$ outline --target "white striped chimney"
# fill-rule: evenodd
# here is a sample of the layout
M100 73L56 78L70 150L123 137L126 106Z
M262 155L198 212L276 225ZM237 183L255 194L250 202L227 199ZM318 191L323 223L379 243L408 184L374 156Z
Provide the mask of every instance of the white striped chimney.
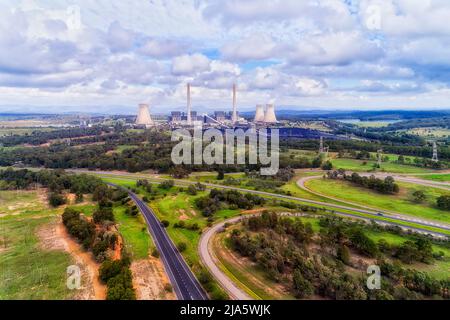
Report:
M235 123L238 121L237 110L236 93L236 84L233 84L233 109L232 118L232 122Z
M192 124L191 113L191 98L190 83L188 83L187 86L187 124L190 125Z

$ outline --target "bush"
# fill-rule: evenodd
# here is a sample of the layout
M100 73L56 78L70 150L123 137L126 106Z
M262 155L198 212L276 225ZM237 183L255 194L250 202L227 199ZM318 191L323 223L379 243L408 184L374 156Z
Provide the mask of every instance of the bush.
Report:
M93 213L93 219L95 223L100 223L104 221L115 221L114 216L112 208L108 207L102 207L98 209Z
M440 209L445 210L450 210L450 195L444 195L437 198L437 205Z
M322 169L325 170L332 170L333 168L332 162L328 160L322 164Z
M151 255L156 258L159 258L160 254L158 250L157 250L155 247L152 251Z
M166 220L162 220L161 223L165 228L169 227L170 223L170 222Z
M348 265L350 262L350 252L347 246L343 245L341 246L339 246L337 250L337 258L345 264Z
M123 268L120 273L113 277L108 280L107 285L107 300L136 300L136 296L135 292L133 288L131 271L127 268Z
M180 242L177 244L177 248L180 252L184 252L187 248L187 244L184 242Z
M171 293L173 290L172 285L170 283L166 283L164 286L164 290L167 292Z
M413 192L412 197L413 195L413 201L417 203L421 203L426 200L426 196L424 192L420 190L416 190L418 191Z
M172 180L166 180L160 183L159 188L166 190L167 190L171 189L174 185L174 181Z
M197 188L193 185L189 185L186 190L186 193L190 195L195 196L197 193Z
M294 289L296 293L296 296L300 298L306 298L313 294L314 292L314 288L310 281L304 278L300 270L296 269L294 272L293 279L293 283Z
M95 226L93 223L86 220L80 216L80 213L70 208L66 208L62 216L63 223L66 227L69 233L77 239L86 249L90 247L92 243L95 233Z
M61 194L57 193L51 193L49 196L48 200L50 205L53 207L57 207L62 205L66 203L67 201L65 197Z
M99 271L99 277L103 283L107 283L109 279L110 279L116 276L121 273L123 268L126 267L123 262L122 260L117 260L113 261L109 260L107 260L101 264Z

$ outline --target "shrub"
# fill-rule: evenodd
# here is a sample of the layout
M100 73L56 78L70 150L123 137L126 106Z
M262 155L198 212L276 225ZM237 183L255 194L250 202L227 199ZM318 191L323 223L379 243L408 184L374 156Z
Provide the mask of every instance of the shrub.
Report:
M159 258L160 254L158 250L157 250L155 247L152 251L151 255L156 258Z
M350 262L350 253L348 247L344 245L340 246L339 246L337 250L337 258L345 264L348 265Z
M450 195L443 195L437 198L437 205L440 209L445 210L450 210Z
M160 183L159 188L166 190L167 190L171 189L174 185L174 181L172 180L166 180Z
M170 223L170 222L166 220L162 220L161 223L165 228L169 227Z
M106 207L102 207L98 209L93 213L93 219L95 223L100 223L104 221L115 221L114 216L112 208Z
M300 298L306 298L313 294L314 292L314 288L310 281L304 278L300 270L296 269L294 272L293 279L293 283L294 289L296 293L296 296Z
M51 193L49 196L48 200L50 205L53 207L57 207L62 205L66 203L67 200L66 199L62 194L56 193Z
M184 242L180 242L177 244L177 248L180 252L184 252L187 248L187 244Z

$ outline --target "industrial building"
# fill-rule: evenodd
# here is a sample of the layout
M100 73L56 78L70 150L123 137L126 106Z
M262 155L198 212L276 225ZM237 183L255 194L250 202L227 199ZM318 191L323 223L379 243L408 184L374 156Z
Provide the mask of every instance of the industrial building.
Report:
M155 125L155 124L151 117L148 104L139 104L138 113L136 120L136 125L142 125L140 126L150 127Z
M169 117L170 124L176 126L192 126L201 123L205 125L230 127L241 126L248 126L248 122L243 118L239 117L239 113L237 109L237 89L236 84L233 84L232 91L232 111L214 111L213 114L206 114L199 115L196 111L192 111L191 90L191 86L188 82L186 89L186 95L187 101L186 108L186 112L178 111L172 111ZM276 124L277 120L275 112L275 106L272 104L263 105L259 103L256 107L255 117L253 123L260 125L269 125Z

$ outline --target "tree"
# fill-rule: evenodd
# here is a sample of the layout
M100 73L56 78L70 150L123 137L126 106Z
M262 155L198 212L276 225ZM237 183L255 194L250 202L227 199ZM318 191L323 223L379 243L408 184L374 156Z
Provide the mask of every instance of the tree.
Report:
M322 164L322 169L325 170L332 170L333 168L332 162L328 160Z
M347 246L343 245L342 245L338 247L336 255L337 255L337 259L338 259L347 265L350 263L350 252Z
M67 200L66 199L62 194L56 193L51 193L49 196L48 200L50 205L53 207L57 207L62 205L66 203Z
M418 191L414 191L412 195L413 197L413 201L417 203L421 203L426 200L426 196L424 192L420 190L416 190Z
M184 242L179 242L177 245L177 247L180 252L184 252L187 248L187 244Z
M166 220L162 220L161 223L166 229L170 224L170 222Z
M160 182L162 183L158 186L162 189L168 190L172 188L174 185L174 181L172 180L166 180L162 182Z
M437 198L437 205L440 209L445 210L450 210L450 195L443 195Z
M293 284L296 295L299 298L306 298L313 294L314 292L314 288L310 281L304 278L300 270L299 269L295 269L293 277Z
M190 195L195 196L197 193L197 188L193 185L189 185L186 190L186 194L187 193Z
M82 203L84 199L82 198L84 198L82 193L81 192L77 192L79 193L76 193L76 200L75 198L76 203Z
M95 223L100 223L104 221L115 221L114 216L112 208L108 207L102 207L98 209L93 213L93 219Z
M219 170L217 176L217 180L223 180L224 178L224 174L223 170Z

